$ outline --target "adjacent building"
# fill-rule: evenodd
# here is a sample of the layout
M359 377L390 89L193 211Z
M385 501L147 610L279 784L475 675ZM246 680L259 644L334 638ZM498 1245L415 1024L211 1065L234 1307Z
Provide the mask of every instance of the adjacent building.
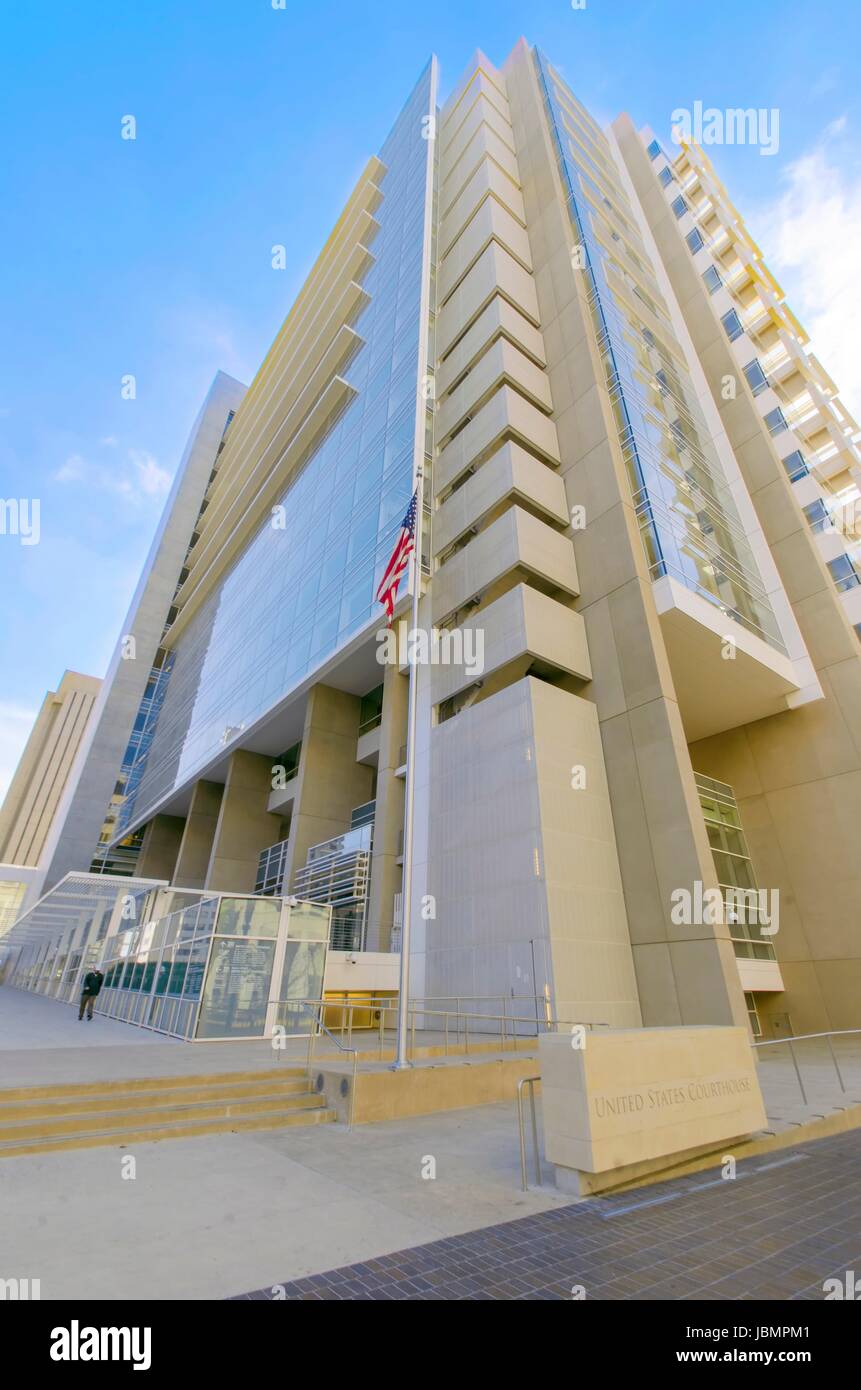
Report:
M703 152L692 144L665 146L625 117L601 130L544 54L521 41L500 70L479 52L442 105L432 59L378 154L369 160L249 390L220 375L202 410L99 703L60 825L45 854L42 915L22 918L21 982L50 979L66 925L47 908L70 871L100 871L172 894L292 896L332 908L326 988L347 992L391 988L404 911L410 912L412 993L431 1009L454 999L615 1027L744 1022L770 1036L860 1024L861 571L857 525L858 433ZM376 590L422 467L420 619L428 658L412 663L418 702L412 902L401 902L409 649L388 653Z
M0 863L34 867L38 865L53 826L79 750L84 741L101 685L100 679L66 670L57 689L46 694L0 810Z

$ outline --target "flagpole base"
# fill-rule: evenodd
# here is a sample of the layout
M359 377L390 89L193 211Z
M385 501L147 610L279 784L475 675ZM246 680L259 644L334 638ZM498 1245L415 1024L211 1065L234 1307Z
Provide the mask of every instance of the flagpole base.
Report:
M401 1071L408 1070L413 1068L413 1063L408 1060L398 1060L390 1065L389 1069L393 1071Z

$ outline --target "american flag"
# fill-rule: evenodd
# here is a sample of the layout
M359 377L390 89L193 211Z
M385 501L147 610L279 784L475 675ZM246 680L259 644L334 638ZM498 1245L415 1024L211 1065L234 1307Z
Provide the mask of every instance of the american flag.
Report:
M415 541L417 506L417 489L413 495L406 513L402 521L392 554L374 597L386 608L388 626L392 623L395 602L401 578L408 567L410 558L415 548Z

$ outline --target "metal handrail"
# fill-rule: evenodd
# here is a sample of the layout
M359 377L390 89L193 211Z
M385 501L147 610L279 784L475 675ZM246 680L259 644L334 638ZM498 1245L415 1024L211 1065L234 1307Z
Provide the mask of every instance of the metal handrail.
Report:
M608 1023L600 1021L564 1020L544 1016L485 1013L480 1011L431 1009L412 1001L407 1011L409 1020L410 1054L414 1054L416 1045L417 1018L444 1019L440 1030L444 1032L444 1055L448 1055L450 1040L450 1023L454 1019L456 1042L460 1043L462 1022L464 1051L469 1054L470 1022L500 1024L500 1049L505 1051L509 1036L509 1024L514 1026L510 1034L513 1049L517 1041L516 1026L524 1024L535 1031L521 1036L538 1037L541 1033L562 1028L586 1027L590 1029L610 1027ZM341 1035L345 1034L352 1043L354 1013L374 1011L380 1015L377 1027L379 1054L381 1058L384 1049L387 1014L397 1014L398 1000L390 996L379 997L369 993L349 999L286 1000L277 1002L316 1007L321 1012L326 1009L340 1009L342 1014ZM374 1027L373 1023L366 1028L369 1033ZM486 996L489 999L503 996ZM529 999L537 996L522 996Z
M542 1025L546 1031L563 1028L585 1027L592 1029L599 1027L610 1027L608 1023L577 1020L544 1019L532 1017L521 1017L508 1014L492 1014L463 1011L448 1011L432 1010L422 1006L412 1006L407 1012L412 1015L411 1030L411 1050L415 1049L416 1016L420 1016L429 1018L440 1017L445 1019L446 1055L448 1046L448 1019L454 1017L457 1021L457 1037L459 1042L460 1034L460 1020L464 1019L464 1051L469 1054L469 1019L481 1022L497 1022L501 1024L500 1036L501 1050L505 1050L507 1024L526 1024L535 1028L535 1037L540 1036ZM512 1033L512 1045L516 1047L517 1035Z
M308 1042L307 1071L310 1084L313 1067L313 1051L315 1039L322 1032L332 1041L341 1053L353 1055L352 1080L348 1124L348 1133L353 1128L359 1054L357 1049L345 1046L331 1032L322 1021L321 1016L315 1016L312 1021ZM281 1004L288 1005L292 1008L300 1008L311 1011L325 1007L325 1002L321 1000L307 1000L285 999L287 1000L270 1001L277 1007Z
M521 1172L521 1186L523 1191L528 1191L528 1177L523 1110L523 1088L528 1085L530 1097L533 1144L533 1155L537 1185L541 1186L541 1177L539 1147L535 1101L535 1084L541 1081L541 1076L532 1076L519 1079L517 1086L517 1104L520 1150Z
M829 1050L841 1091L845 1094L846 1089L833 1047L832 1038L849 1035L861 1035L861 1029L844 1029L801 1035L794 1035L788 1038L772 1039L751 1043L752 1049L783 1045L788 1045L803 1101L808 1105L808 1099L801 1074L793 1043L823 1038L827 1041Z

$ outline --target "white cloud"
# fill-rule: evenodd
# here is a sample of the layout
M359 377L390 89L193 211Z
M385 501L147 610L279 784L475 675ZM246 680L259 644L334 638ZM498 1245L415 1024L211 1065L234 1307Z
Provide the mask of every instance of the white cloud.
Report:
M843 115L829 124L816 144L780 173L784 191L751 220L766 259L785 289L789 305L810 334L812 350L834 380L845 403L856 417L861 416L861 354L858 350L858 325L861 314L861 175L857 171L857 159L839 158L831 142L847 131L847 119ZM845 142L839 148L849 156L854 153Z
M35 720L37 712L18 705L7 703L0 703L0 803L4 798Z
M156 459L146 451L131 449L128 454L137 472L138 482L142 492L149 496L163 496L169 490L171 483L171 475L157 463Z
M85 476L88 465L80 455L75 454L69 456L59 469L52 475L55 481L64 482L81 481Z
M842 133L846 130L848 122L848 118L845 113L831 122L826 128L823 135L827 139L834 138Z
M126 465L108 467L91 461L78 454L71 454L51 476L58 483L82 484L91 489L123 497L132 505L138 506L146 499L163 497L171 486L171 476L148 451L128 448Z

